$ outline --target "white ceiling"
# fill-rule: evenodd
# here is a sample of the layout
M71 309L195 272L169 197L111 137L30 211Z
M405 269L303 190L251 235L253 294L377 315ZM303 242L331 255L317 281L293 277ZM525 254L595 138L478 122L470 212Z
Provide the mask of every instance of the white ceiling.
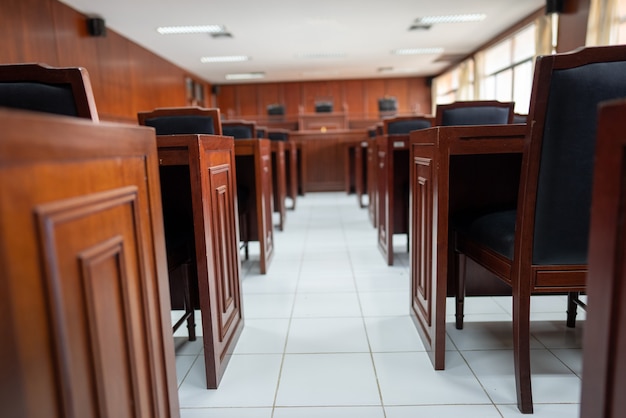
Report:
M428 76L437 74L451 63L445 60L437 61L442 56L466 55L504 30L543 6L546 0L266 0L60 0L81 13L103 17L107 27L198 76L215 84L227 84L225 73L265 72L266 78L257 82L333 79L356 79L401 76ZM483 13L488 16L481 23L434 24L430 30L407 30L417 17L465 13ZM207 34L161 35L155 29L160 26L217 24L225 26L233 38L214 38ZM248 55L251 60L237 63L200 63L201 56ZM396 56L390 51L402 48L443 48L443 54ZM298 58L298 54L316 54L341 53L346 55L339 58ZM380 72L381 67L393 68L393 72Z

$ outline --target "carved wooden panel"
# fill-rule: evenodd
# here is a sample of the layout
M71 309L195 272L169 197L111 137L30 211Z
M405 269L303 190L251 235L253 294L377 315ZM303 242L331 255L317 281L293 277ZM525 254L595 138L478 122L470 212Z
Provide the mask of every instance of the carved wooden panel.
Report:
M413 202L412 211L413 217L412 244L411 248L412 254L411 259L413 262L411 272L411 288L412 310L419 312L418 318L425 332L429 334L432 326L433 287L432 286L433 218L432 159L414 158L413 170L414 186L412 190Z
M236 192L233 166L234 154L229 155L224 152L220 155L216 152L212 152L211 165L208 170L207 186L211 196L211 211L205 211L205 216L211 216L206 221L210 226L208 237L211 241L210 252L212 256L209 265L213 267L209 273L212 278L209 283L209 291L211 298L212 317L214 322L212 339L213 359L218 379L222 376L230 355L234 349L236 341L243 326L243 318L240 289L240 269L239 262L237 221L235 206L235 200Z
M0 368L13 384L0 390L0 416L23 417L179 417L171 323L156 151L153 131L146 128L90 123L67 118L0 111L0 196L0 245L1 273L0 300L2 347L0 351Z

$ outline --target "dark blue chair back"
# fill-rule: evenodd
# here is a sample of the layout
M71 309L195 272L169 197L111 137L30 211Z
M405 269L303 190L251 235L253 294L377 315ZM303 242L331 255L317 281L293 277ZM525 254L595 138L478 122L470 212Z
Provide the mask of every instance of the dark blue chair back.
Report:
M621 61L592 63L575 67L556 70L552 72L549 91L546 95L547 100L542 135L540 161L535 209L533 264L586 264L587 258L593 170L598 104L603 101L626 97L626 47Z
M245 125L222 125L223 135L228 136L232 136L236 139L249 139L255 137L250 127Z
M269 131L268 133L268 137L270 140L281 141L288 141L289 137L289 134L285 132Z
M438 105L436 112L436 120L435 124L438 126L453 126L505 124L512 123L514 112L514 102L482 101L468 101L466 102L457 102L446 105Z
M402 119L395 121L391 120L386 124L387 130L387 135L400 135L407 134L412 131L417 130L425 129L431 127L432 125L431 121L420 117L415 119Z
M215 134L214 127L214 122L212 116L188 115L174 115L170 116L163 116L145 119L145 125L148 126L154 127L157 135L191 134Z

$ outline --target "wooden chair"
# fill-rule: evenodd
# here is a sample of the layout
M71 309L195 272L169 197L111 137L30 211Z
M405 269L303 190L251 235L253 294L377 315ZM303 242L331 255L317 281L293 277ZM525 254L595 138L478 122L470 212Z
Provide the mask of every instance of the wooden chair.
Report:
M298 182L297 159L297 150L295 142L290 139L289 130L285 129L270 129L268 132L268 138L273 141L280 141L284 144L285 150L285 169L286 197L291 198L292 205L286 209L295 210L296 204L296 200L298 193Z
M228 136L232 136L236 139L246 139L257 138L257 128L255 122L240 120L236 121L232 120L230 121L223 121L222 123L223 135Z
M97 122L98 115L88 73L86 69L79 67L51 67L45 64L27 63L23 64L10 64L0 65L0 106L85 118Z
M194 237L193 215L189 209L177 203L181 201L191 201L191 191L181 185L189 183L175 180L190 175L180 166L161 167L162 172L161 177L162 201L165 222L165 234L169 276L173 300L177 294L182 293L182 302L185 313L173 326L174 332L187 320L188 336L190 341L196 340L194 304L192 300L192 287L197 294L197 278L195 274L196 269L191 267L196 261L195 252L189 242L193 241ZM173 107L171 108L158 108L152 111L138 113L139 124L154 127L157 135L194 134L208 134L221 135L220 111L216 108L184 107ZM172 306L177 307L178 303L172 300ZM168 175L164 175L164 169Z
M483 125L502 124L506 124L513 123L514 115L514 102L504 102L483 100L477 101L458 101L450 104L442 105L438 105L436 109L435 126Z
M523 155L517 207L485 214L456 229L456 250L458 254L458 293L462 294L465 280L464 263L467 256L486 268L512 287L514 354L514 364L518 407L523 414L533 412L530 361L530 295L534 293L580 292L585 289L591 198L592 174L598 102L626 95L626 45L610 47L583 48L571 53L539 57L536 63ZM570 295L569 318L570 325L575 315L574 293Z
M626 235L622 224L626 214L623 198L625 194L623 177L626 167L626 100L617 100L602 104L599 111L594 170L594 177L589 244L589 277L594 279L587 282L588 307L583 344L583 374L580 418L617 418L623 416L626 403L624 392L626 385L626 359L624 355L626 328L626 285L626 271L623 267Z
M140 125L151 126L155 128L157 135L186 134L203 134L222 135L222 129L219 109L215 108L187 107L168 107L166 108L158 108L151 111L141 112L138 113L138 121Z

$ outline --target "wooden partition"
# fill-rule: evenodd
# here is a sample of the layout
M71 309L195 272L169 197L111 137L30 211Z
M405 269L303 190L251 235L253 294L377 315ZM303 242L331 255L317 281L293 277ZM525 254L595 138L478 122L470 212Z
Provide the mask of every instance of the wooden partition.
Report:
M203 348L207 389L217 389L244 326L240 284L239 236L236 201L235 156L233 138L211 135L158 135L157 139L161 185L163 192L163 208L172 208L165 211L165 226L181 224L177 217L190 217L193 223L190 227L193 231L186 246L192 249L194 256L193 271L189 272L197 281L202 324Z
M363 141L367 136L367 130L337 130L328 132L310 131L302 131L290 133L290 139L297 142L302 151L302 192L331 191L343 191L345 186L345 151L344 144Z
M0 333L2 337L0 356L3 384L0 393L0 416L21 418L112 417L128 418L141 416L163 418L179 417L179 412L157 155L154 133L150 128L84 121L74 118L4 110L0 110L0 257Z

